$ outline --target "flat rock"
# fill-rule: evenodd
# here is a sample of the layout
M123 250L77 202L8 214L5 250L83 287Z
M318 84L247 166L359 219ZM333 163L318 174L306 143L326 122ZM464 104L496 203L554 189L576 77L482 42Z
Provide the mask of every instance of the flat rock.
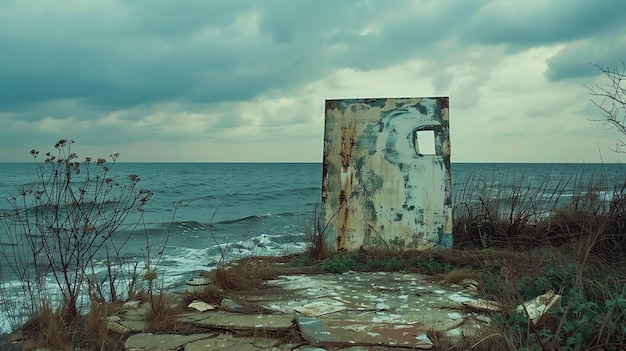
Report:
M142 332L147 331L148 327L146 322L142 320L125 320L123 321L115 322L125 328L130 329L131 332Z
M123 319L119 316L115 315L112 315L107 317L107 321L114 322L118 322L122 320Z
M137 307L128 310L122 315L124 315L124 319L132 319L136 320L145 318L146 315L148 310L148 306L146 305L141 305Z
M221 301L220 306L224 309L228 311L234 312L243 311L245 310L245 307L239 303L234 300L226 298L223 298Z
M128 301L123 304L123 307L127 309L133 309L138 307L141 303L140 301L136 300L130 300L132 301Z
M123 335L127 335L132 333L134 331L133 330L120 324L116 322L111 321L107 321L107 330Z
M391 273L353 273L337 275L302 275L281 277L267 284L283 287L288 294L276 294L265 296L261 302L266 308L288 314L296 311L305 316L316 317L323 323L327 319L345 321L355 325L396 325L400 328L407 325L425 325L424 330L466 319L470 315L463 311L462 302L475 300L477 298L464 291L447 289L432 281L429 277L413 274ZM470 326L463 323L462 330Z
M408 348L415 349L431 349L433 346L432 342L426 337L425 330L425 326L421 323L403 325L382 323L376 324L367 323L344 320L332 320L330 319L322 321L318 318L303 316L297 316L296 320L301 332L303 338L312 344L318 346L337 347L355 345L355 347L364 346L379 347L383 346Z
M232 335L222 334L217 336L209 339L204 339L192 342L185 345L185 351L201 351L224 350L252 351L263 350L283 350L275 346L279 344L281 340L262 337L233 337Z
M297 306L293 308L296 312L301 313L307 316L318 316L322 315L336 312L344 310L347 308L344 304L338 301L330 299L321 299L308 303L302 306Z
M143 333L130 336L126 341L124 345L127 351L157 351L164 350L162 351L178 350L185 345L192 342L205 339L209 339L215 336L215 333L211 334L206 333L202 334L183 335L175 334L162 334Z
M262 329L270 331L277 331L286 330L294 326L293 317L276 314L263 315L259 314L243 314L226 312L222 313L215 312L213 313L204 313L201 315L194 315L181 318L183 322L190 322L200 326L220 329L241 330L247 330Z

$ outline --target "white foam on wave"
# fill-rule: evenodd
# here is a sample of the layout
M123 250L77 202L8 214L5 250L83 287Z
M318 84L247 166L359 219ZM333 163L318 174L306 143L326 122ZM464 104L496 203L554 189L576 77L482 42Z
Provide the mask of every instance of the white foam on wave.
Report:
M164 278L165 287L179 288L183 287L186 281L197 276L200 272L213 270L221 263L252 256L274 256L300 252L306 249L306 245L301 236L293 236L293 239L283 243L285 235L274 235L263 234L233 242L226 242L206 248L200 248L178 247L173 250L166 250L161 262Z
M274 256L300 252L306 249L307 244L302 233L286 233L274 235L262 234L233 242L216 243L207 247L194 248L182 246L168 246L161 254L153 252L149 258L142 254L121 259L115 265L115 287L120 299L128 296L128 287L134 277L143 289L147 289L147 281L142 279L150 264L150 269L156 269L157 277L152 286L158 289L162 287L167 290L183 290L188 280L197 277L201 272L213 270L218 264L237 259L254 256ZM17 280L9 280L0 283L0 333L9 333L17 326L24 322L30 313L26 307L30 297L26 295L21 282ZM39 301L44 298L52 302L61 300L61 295L57 283L50 276L41 287ZM107 261L103 259L95 261L91 272L98 277L103 293L107 294L108 278ZM88 310L89 302L87 284L83 288L84 296L80 297L79 305Z

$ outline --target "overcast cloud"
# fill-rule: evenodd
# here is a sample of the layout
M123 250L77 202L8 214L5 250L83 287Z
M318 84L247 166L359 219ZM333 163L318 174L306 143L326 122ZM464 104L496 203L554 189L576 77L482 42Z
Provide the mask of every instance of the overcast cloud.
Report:
M625 156L608 151L620 134L593 120L602 116L592 104L586 87L608 83L593 63L613 67L626 60L626 0L555 0L493 1L415 0L411 1L197 0L100 0L32 1L4 0L0 8L0 161L28 161L31 148L48 151L59 138L74 139L79 155L97 157L119 152L123 161L321 161L325 99L364 97L450 96L452 162L624 162Z

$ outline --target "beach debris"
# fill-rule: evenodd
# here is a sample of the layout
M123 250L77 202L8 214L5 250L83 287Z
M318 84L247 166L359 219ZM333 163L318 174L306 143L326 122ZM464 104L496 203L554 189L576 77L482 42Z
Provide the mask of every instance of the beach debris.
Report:
M302 306L298 306L293 308L296 312L301 313L307 316L319 316L340 311L345 310L346 306L340 302L332 300L324 299L325 300L315 301Z
M525 312L534 325L537 325L541 320L545 313L555 307L560 306L561 296L557 294L552 290L548 290L545 294L540 295L529 301L528 301L521 305L517 306L517 310L523 313Z
M187 307L192 308L200 312L217 309L216 308L216 306L212 305L200 300L193 300Z
M475 300L465 301L461 303L468 308L474 309L479 311L494 312L499 312L503 310L502 304L496 301L477 299L479 300Z
M210 282L208 278L204 277L196 277L198 278L193 278L186 282L186 287L187 293L201 293L205 291Z
M527 314L528 318L536 325L548 311L560 305L561 296L550 290L543 294L538 296L517 306L517 310L518 312ZM482 300L474 300L462 302L464 306L480 311L493 312L500 312L504 309L502 304L495 301Z

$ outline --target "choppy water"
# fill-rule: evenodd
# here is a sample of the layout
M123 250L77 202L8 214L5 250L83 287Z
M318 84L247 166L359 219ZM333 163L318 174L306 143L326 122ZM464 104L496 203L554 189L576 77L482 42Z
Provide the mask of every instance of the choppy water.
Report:
M143 212L145 223L138 227L121 227L118 247L124 244L121 254L129 265L136 261L141 269L147 258L147 245L151 247L151 259L159 264L161 283L168 287L182 287L186 281L203 271L212 269L219 260L255 254L264 255L275 255L303 250L306 246L306 234L311 231L314 211L320 200L322 168L321 163L116 163L112 168L113 177L122 179L130 174L138 174L141 179L139 186L155 193ZM531 196L540 201L544 196L546 201L556 192L564 199L589 191L590 180L598 187L595 191L610 197L614 187L623 185L626 178L626 167L620 164L480 164L452 163L453 201L472 201L477 192L489 197ZM37 183L34 163L0 163L0 194L3 199ZM5 295L20 286L3 256L0 260ZM12 246L5 225L0 230L0 242L4 248ZM10 210L9 202L0 200L0 213ZM104 255L96 258L100 268L104 269ZM4 306L15 302L16 297L5 299ZM131 222L140 216L136 211L129 218ZM157 254L166 242L162 255Z

